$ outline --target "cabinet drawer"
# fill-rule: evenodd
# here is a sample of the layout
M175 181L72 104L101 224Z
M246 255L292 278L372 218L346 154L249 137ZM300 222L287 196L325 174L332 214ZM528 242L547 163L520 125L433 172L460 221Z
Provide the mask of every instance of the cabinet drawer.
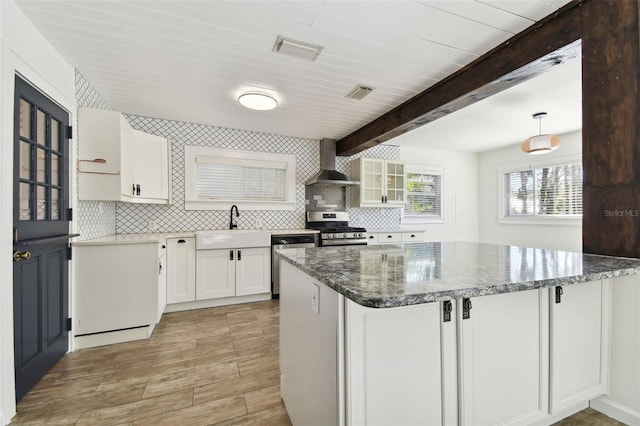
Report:
M425 238L425 234L424 231L419 231L417 232L403 232L401 238L403 243L418 242L424 242Z
M402 233L398 232L393 232L389 233L381 233L377 234L378 240L377 244L384 244L401 243L402 241Z

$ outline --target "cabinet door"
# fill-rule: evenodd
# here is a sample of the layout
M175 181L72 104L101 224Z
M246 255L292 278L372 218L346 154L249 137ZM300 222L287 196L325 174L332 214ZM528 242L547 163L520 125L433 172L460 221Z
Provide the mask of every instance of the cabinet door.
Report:
M202 300L234 296L235 294L235 258L236 254L234 249L221 249L219 250L203 250L197 251L196 274L196 300Z
M167 240L167 304L195 301L196 295L196 261L195 238L172 238Z
M442 373L440 303L430 303L406 307L381 309L367 308L346 300L346 337L347 354L346 365L348 389L347 394L347 424L360 425L428 425L455 424L455 417L446 419L443 415L443 402L442 393L444 388ZM449 322L454 327L451 331L455 336L455 322Z
M374 159L362 159L361 182L360 191L361 189L361 203L369 203L378 204L382 203L382 198L384 194L384 160Z
M608 308L608 282L595 281L587 283L577 284L562 287L561 303L556 303L555 288L550 288L551 340L550 354L551 384L551 412L553 413L579 402L592 399L605 393L607 373L607 355L606 332L609 323Z
M236 269L236 284L235 295L239 296L255 294L266 293L270 291L270 252L269 248L245 248L237 250Z
M131 183L136 185L140 185L140 198L154 199L168 199L168 162L167 139L162 137L134 130L133 148L133 179Z
M462 319L462 300L458 306L458 318L461 328L460 345L461 403L461 425L528 424L541 418L547 413L548 401L548 343L548 307L545 290L532 290L473 298L469 319Z
M406 191L405 187L406 183L405 171L405 167L404 163L386 160L385 164L386 182L386 203L393 205L405 205L405 197Z

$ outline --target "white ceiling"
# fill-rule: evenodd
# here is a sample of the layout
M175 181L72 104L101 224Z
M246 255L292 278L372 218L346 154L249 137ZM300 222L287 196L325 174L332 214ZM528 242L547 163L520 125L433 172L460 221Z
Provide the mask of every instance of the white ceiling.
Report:
M80 71L114 109L133 114L316 139L325 137L339 139L412 97L565 4L569 0L309 1L278 1L72 0L16 0L19 6L60 53ZM271 52L277 35L324 46L323 51L314 63ZM279 100L279 107L271 111L251 111L240 106L236 100L239 93L254 88L271 93ZM358 83L377 88L361 102L343 97ZM513 103L526 95L503 99L503 109L513 109L527 118L533 111L530 104L516 108ZM472 121L485 122L481 109L465 119L467 128ZM443 119L453 121L457 113Z

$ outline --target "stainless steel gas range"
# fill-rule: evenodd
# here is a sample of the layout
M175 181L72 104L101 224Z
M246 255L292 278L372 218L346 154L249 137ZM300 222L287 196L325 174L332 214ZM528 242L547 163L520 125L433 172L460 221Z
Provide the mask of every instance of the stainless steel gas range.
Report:
M347 212L327 212L312 211L307 212L306 223L306 228L320 231L319 246L367 245L367 236L365 228L348 226L349 216Z

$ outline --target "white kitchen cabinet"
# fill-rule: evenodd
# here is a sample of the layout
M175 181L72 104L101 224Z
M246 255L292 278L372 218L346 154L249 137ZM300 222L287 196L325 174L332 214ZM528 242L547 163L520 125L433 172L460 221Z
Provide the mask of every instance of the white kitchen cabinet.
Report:
M195 238L167 238L167 304L186 302L191 302L196 300L196 261Z
M406 171L405 164L400 161L366 158L359 158L351 162L352 179L360 181L360 186L352 191L352 201L354 207L402 207L406 202Z
M368 232L368 245L385 244L391 244L423 242L425 241L425 231L413 231L409 232L401 231L395 232Z
M610 321L609 312L609 281L599 281L577 284L561 287L550 288L550 319L551 323L550 356L550 411L554 413L582 401L589 400L606 393L608 366L608 331Z
M347 425L457 425L457 415L455 338L456 334L455 315L450 322L442 322L442 303L433 303L397 308L379 309L364 307L347 299L346 304L347 385Z
M157 241L141 242L133 243L109 244L74 244L74 262L75 272L73 305L74 333L77 348L121 341L131 340L131 334L119 337L118 332L125 330L143 330L136 338L149 337L163 310L162 280L163 276L159 261L162 257L162 251ZM108 333L114 335L113 340L109 340Z
M201 250L197 251L197 257L196 268L197 272L196 281L196 300L200 300L267 293L270 291L270 249L266 247L252 248Z
M169 145L166 138L134 130L120 112L79 107L78 112L79 141L78 182L79 200L102 200L162 204L170 203Z
M460 375L461 425L515 424L520 425L529 424L546 416L548 409L548 306L546 289L525 291L465 299L472 303L469 319L463 319L463 300L458 301Z

